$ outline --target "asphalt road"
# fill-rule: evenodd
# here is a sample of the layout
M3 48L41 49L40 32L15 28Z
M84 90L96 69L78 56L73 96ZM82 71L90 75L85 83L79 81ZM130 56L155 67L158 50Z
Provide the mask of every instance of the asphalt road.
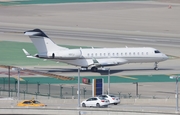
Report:
M179 48L180 40L179 38L180 36L175 36L175 37L163 35L158 36L154 35L133 35L117 33L97 32L78 31L62 30L54 30L50 29L52 30L41 30L43 31L51 38L54 40L54 39L58 39L62 38L66 40L90 41L103 42L101 43L108 42L113 43L111 42L117 43L117 42L121 44L141 44L162 46ZM4 27L0 27L0 32L3 33L3 32L10 33L16 33L23 34L24 31L26 31L26 28L16 28ZM138 34L138 32L134 32L134 34ZM112 45L108 46L109 47Z

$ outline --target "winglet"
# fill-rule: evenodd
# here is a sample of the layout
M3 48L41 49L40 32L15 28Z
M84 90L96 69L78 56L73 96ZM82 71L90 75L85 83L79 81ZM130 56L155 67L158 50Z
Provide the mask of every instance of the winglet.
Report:
M99 62L94 58L92 58L94 64L98 64Z
M97 68L98 67L102 65L94 58L92 58L93 62L93 66L94 64Z

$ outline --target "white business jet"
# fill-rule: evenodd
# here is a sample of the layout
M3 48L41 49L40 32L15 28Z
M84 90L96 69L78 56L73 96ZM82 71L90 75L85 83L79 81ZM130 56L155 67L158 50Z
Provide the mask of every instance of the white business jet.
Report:
M91 72L92 70L94 72L98 70L98 68L102 68L106 66L113 66L120 65L128 63L148 63L152 62L155 63L154 69L158 71L158 62L164 61L168 59L168 57L167 56L156 49L148 47L130 48L127 47L123 48L87 48L81 49L83 48L75 49L70 49L56 45L44 32L39 29L36 29L32 30L25 31L24 34L29 36L36 48L38 52L38 53L33 56L31 55L24 49L23 50L27 57L31 58L35 58L48 59L58 62L61 62L66 63L72 65L79 66L83 69L86 69L91 68Z

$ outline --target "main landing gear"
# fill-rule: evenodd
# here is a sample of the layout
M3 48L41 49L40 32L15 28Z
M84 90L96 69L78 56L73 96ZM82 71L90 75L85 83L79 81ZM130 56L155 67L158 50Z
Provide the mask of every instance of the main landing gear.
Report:
M93 72L97 72L98 68L96 67L92 67L91 70Z
M155 65L154 70L158 70L159 69L158 66L158 62L155 62L154 67Z
M98 70L98 68L94 66L95 67L91 67L91 71L93 72L97 72ZM81 67L81 70L88 70L88 67Z

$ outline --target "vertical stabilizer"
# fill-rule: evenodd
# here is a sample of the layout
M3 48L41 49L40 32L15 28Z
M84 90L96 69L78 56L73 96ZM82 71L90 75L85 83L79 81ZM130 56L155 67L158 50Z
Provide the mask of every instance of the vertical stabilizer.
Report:
M38 54L41 55L45 55L49 53L60 51L61 50L65 50L69 48L61 47L59 46L54 43L44 32L39 29L35 29L33 30L29 30L24 32L25 35L28 35L38 51Z

